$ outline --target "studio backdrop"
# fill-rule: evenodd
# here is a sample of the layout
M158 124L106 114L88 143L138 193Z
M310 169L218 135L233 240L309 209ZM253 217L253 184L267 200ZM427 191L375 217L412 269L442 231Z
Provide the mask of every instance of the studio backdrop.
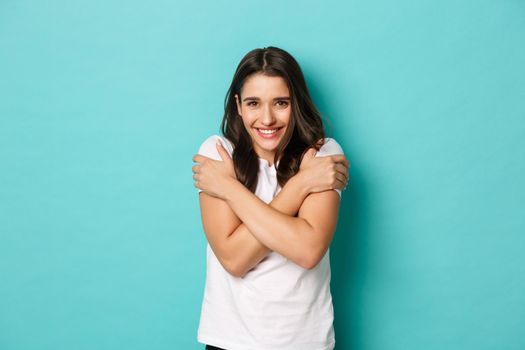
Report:
M525 2L517 0L441 1L111 1L2 1L0 5L0 350L204 349L196 338L205 278L206 240L201 222L197 189L192 185L192 157L206 137L219 133L225 94L239 60L256 47L277 46L290 52L301 65L314 101L322 114L327 134L338 141L351 163L350 182L342 197L339 221L330 251L337 350L519 350L525 348L525 218Z

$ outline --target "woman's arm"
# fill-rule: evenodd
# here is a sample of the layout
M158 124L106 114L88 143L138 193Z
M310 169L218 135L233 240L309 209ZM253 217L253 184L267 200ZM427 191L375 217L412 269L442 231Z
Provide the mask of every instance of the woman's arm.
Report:
M255 266L271 251L255 237L224 200L212 196L202 191L200 197L201 214L206 235L212 249L224 268L231 274L237 277L242 277ZM292 217L296 215L308 193L301 172L291 177L269 204L262 203L286 215Z
M340 194L347 181L349 163L334 140L323 146L319 153L309 150L302 159L299 173L288 181L281 191L278 199L269 205L265 203L247 189L236 179L231 157L219 143L216 147L215 160L196 154L193 159L198 165L193 166L195 185L200 192L205 192L201 197L201 212L204 229L209 243L215 254L223 266L231 273L238 276L242 275L260 261L270 249L275 250L305 267L314 266L324 254L331 240L336 220ZM259 207L265 207L291 219L296 219L286 214L294 215L300 206L299 218L316 232L320 233L317 239L310 239L308 234L306 243L312 247L301 256L288 255L285 249L274 249L266 243L267 234L255 234L249 224L240 224L244 221L227 202L228 195L236 191L235 185L240 186L259 201ZM331 197L336 194L331 201L337 205L333 211L325 196ZM201 147L207 145L209 149L213 141L210 137ZM329 157L316 157L323 153L337 153ZM237 230L244 235L238 236L236 241L233 233ZM307 195L311 204L306 206L303 202ZM318 220L309 213L320 214L322 219ZM280 205L280 197L288 199ZM242 203L243 197L238 197L237 203ZM333 223L333 229L324 229ZM312 211L305 210L309 207L316 208ZM252 204L250 209L257 209ZM336 189L337 193L328 189ZM321 206L311 205L321 203ZM276 229L270 225L271 230ZM335 213L335 217L329 215ZM270 237L274 234L269 232Z
M226 202L236 215L246 226L249 231L264 245L293 261L297 264L307 269L314 268L324 255L330 244L336 227L340 200L340 196L337 192L332 190L310 194L305 200L299 211L298 217L289 216L268 205L251 192L236 179L230 178L228 182L228 188L225 198Z

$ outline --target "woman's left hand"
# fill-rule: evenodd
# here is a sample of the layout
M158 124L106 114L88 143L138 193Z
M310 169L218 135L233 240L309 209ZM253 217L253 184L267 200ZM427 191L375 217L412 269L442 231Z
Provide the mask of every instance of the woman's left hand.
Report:
M233 161L228 153L223 147L218 140L216 146L222 161L217 160L198 154L193 156L192 160L200 164L192 166L193 178L195 181L194 186L215 197L220 198L225 200L230 188L232 182L237 181L235 173Z

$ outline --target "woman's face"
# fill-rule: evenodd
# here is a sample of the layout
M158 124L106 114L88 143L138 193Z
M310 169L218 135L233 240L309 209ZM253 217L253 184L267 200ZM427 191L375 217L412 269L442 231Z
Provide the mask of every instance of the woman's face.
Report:
M257 73L247 78L241 90L241 96L235 94L237 105L238 113L242 118L245 127L252 139L254 149L259 157L266 159L272 164L275 151L286 130L290 120L291 114L291 97L285 80L281 77L272 77Z

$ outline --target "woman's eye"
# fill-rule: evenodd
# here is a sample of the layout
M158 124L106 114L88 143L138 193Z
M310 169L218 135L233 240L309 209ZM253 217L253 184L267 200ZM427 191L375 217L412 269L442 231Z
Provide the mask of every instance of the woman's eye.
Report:
M250 101L249 103L248 101L248 106L253 106L257 104L258 103L254 101Z
M288 104L288 102L283 100L284 101L278 101L278 104L280 104L280 106L287 106Z

